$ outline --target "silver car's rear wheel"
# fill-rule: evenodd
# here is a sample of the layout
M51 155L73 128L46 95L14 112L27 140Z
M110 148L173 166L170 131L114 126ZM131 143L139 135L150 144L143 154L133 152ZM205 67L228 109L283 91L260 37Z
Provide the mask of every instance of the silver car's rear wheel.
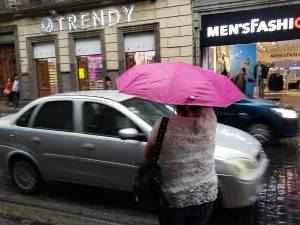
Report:
M271 143L273 138L273 135L272 130L269 126L264 124L257 123L249 126L247 130L249 134L250 133L253 136L263 145L267 145Z
M28 194L35 193L39 188L41 183L41 179L39 174L37 170L33 164L30 161L26 160L18 160L13 163L11 167L11 176L13 184L15 185L18 190L24 193Z

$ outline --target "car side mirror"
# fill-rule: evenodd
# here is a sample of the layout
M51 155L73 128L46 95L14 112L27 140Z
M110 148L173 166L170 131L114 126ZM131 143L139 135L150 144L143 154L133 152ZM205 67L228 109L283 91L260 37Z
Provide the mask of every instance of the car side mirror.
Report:
M140 134L135 128L124 128L126 129L122 129L118 131L118 136L123 139L132 139L142 141L146 141L147 139L145 135L144 134Z

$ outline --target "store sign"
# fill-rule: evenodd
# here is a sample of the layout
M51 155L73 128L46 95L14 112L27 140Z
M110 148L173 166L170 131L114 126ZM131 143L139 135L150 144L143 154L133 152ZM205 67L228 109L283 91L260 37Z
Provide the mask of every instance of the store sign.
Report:
M298 59L300 56L300 52L288 52L286 53L274 53L270 55L270 58L282 59L283 58L293 58L297 57Z
M262 9L222 14L208 15L202 16L202 22L201 45L206 46L222 45L246 43L252 43L266 41L276 41L294 39L300 39L300 5L292 5L294 6L276 7Z
M209 27L207 29L207 37L229 36L234 35L253 33L268 32L278 31L285 30L290 30L296 28L300 29L300 17L296 18L298 19L290 18L280 19L276 19L268 21L261 20L257 18L258 19L252 19L248 22L239 24L232 24L219 26Z
M94 28L98 28L106 25L109 26L114 26L122 20L127 22L131 22L132 15L134 7L133 5L129 7L124 6L120 9L95 10L88 12L82 12L77 15L73 14L64 16L60 16L55 18L44 18L41 23L41 30L44 32L49 33L53 31L55 27L60 31L65 30L74 31L80 29Z

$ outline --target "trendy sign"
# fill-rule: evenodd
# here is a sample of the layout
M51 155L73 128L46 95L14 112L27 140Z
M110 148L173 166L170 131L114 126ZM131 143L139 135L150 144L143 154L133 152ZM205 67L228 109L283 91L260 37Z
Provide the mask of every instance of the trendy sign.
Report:
M124 6L120 9L95 10L88 12L80 13L76 16L75 14L63 16L59 16L55 18L44 18L41 23L41 31L48 33L52 32L55 28L59 31L66 30L73 31L78 29L97 28L107 25L108 26L114 26L122 20L127 22L131 22L132 15L134 7L133 5L129 7Z
M229 44L250 43L266 41L274 41L294 39L300 39L300 8L299 4L294 6L270 8L257 10L252 10L234 13L220 14L203 16L202 21L201 45L203 46L224 45Z

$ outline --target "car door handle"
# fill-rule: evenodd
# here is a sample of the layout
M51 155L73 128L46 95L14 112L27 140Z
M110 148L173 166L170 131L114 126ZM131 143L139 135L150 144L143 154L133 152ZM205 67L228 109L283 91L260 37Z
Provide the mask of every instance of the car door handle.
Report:
M40 138L36 137L32 138L32 140L35 144L39 144L40 142Z
M89 150L94 150L94 146L91 144L86 143L86 144L83 145L84 149L88 150L91 151Z

